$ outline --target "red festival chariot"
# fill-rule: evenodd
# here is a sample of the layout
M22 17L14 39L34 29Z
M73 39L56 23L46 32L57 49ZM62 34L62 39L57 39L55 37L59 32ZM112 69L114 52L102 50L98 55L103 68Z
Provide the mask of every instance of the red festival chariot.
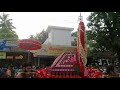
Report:
M77 47L77 52L73 54L65 52L66 53L63 53L59 56L58 56L50 67L38 70L36 73L36 78L101 78L103 74L102 72L101 72L97 69L91 68L93 67L88 67L86 66L87 60L87 53L86 48L87 50L86 45L86 35L85 35L86 33L84 23L82 20L81 15L80 13L80 20L78 28L78 32Z

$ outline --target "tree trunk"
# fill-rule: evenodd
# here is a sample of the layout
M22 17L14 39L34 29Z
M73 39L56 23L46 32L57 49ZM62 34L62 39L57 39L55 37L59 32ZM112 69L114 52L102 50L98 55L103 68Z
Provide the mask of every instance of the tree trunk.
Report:
M118 64L118 70L120 73L120 52L118 50L117 54Z
M120 63L120 48L117 48L117 58Z

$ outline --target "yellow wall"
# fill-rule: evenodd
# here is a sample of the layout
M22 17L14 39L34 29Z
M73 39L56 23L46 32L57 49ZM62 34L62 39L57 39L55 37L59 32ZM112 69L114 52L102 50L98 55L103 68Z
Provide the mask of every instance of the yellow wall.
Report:
M0 52L0 59L6 59L6 52Z

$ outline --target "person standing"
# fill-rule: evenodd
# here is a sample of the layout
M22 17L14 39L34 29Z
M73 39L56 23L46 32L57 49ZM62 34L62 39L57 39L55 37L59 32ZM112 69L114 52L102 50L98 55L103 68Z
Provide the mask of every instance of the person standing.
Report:
M3 66L1 70L1 77L3 78L7 78L7 75L6 74L7 68L6 68Z
M7 77L7 78L11 78L12 74L11 70L11 66L8 66L6 73Z
M32 72L33 70L32 69L32 65L30 63L26 63L24 67L25 67L25 71L24 69L23 72L19 72L16 76L16 78L33 78L34 73Z

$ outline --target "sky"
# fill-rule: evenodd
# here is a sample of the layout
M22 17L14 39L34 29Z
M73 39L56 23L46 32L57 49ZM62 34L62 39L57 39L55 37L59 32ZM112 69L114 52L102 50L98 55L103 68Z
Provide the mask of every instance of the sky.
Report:
M79 15L80 17L80 12L4 12L6 14L9 14L9 19L13 19L12 22L13 22L13 26L14 26L17 28L13 30L18 34L20 40L21 39L25 39L30 37L30 35L36 35L34 34L39 33L44 29L46 30L49 25L58 26L67 27L74 28L73 32L76 31L77 31L78 23L79 23L78 20ZM91 12L81 12L82 17L83 15L83 20L85 24L87 30L87 23L88 21L86 20L88 16L89 16ZM0 11L0 16L3 13L2 11L1 13Z

